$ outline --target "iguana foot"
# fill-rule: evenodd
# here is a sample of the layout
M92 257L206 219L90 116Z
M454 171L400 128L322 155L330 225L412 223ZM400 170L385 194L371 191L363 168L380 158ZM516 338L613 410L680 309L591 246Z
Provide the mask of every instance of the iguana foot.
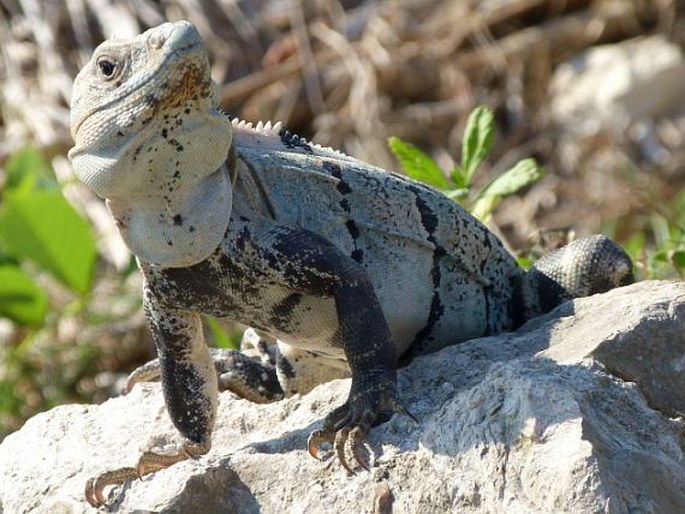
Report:
M369 468L367 459L364 453L364 440L369 430L383 412L388 411L407 415L418 423L417 418L395 400L393 387L388 390L381 390L381 394L372 395L368 393L352 397L343 405L337 408L326 417L322 428L311 433L307 442L309 454L318 459L319 446L323 443L332 443L334 452L337 456L342 466L351 474L356 474L347 457L350 453L357 464L368 472Z
M94 507L107 506L110 502L104 495L105 487L122 485L126 482L160 470L187 459L199 456L208 452L210 448L210 443L193 443L187 442L176 453L164 454L148 451L142 455L136 467L127 467L109 471L87 481L85 491L85 496L88 503Z

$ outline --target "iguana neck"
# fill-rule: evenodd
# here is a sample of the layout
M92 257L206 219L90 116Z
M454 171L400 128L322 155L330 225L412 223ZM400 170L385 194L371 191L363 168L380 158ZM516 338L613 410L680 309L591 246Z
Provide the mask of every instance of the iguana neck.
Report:
M232 204L232 190L225 163L232 139L231 124L227 117L215 111L201 115L196 112L186 116L167 116L155 126L149 125L134 136L123 136L123 140L113 141L110 148L89 148L85 145L75 147L70 154L76 175L100 196L105 198L122 237L130 250L140 259L150 264L166 267L188 266L202 261L215 250L227 230Z

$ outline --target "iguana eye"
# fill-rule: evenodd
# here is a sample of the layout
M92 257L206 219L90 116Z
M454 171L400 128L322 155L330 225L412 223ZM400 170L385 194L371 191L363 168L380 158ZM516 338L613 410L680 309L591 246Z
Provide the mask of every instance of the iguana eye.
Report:
M102 76L107 80L114 78L117 74L118 68L118 63L111 58L107 56L103 56L98 58L96 63Z

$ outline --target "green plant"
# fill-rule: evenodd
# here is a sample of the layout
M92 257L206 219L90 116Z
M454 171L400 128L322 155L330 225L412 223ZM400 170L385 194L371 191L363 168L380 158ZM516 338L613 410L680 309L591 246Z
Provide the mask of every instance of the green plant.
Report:
M70 340L62 341L58 336L61 322L85 311L91 291L97 256L94 237L87 222L65 199L51 169L36 149L25 148L11 157L5 164L6 178L0 198L0 317L11 319L15 328L0 350L0 434L17 427L25 418L42 409L65 401L84 399L77 386L86 369L90 368L96 353L93 345L76 345Z
M503 197L513 194L541 179L545 172L533 159L522 159L510 169L493 179L481 189L474 191L473 180L477 171L489 154L492 144L494 128L494 115L487 106L479 106L470 114L462 141L462 162L446 174L431 157L416 147L395 137L388 138L389 147L408 176L433 186L461 205L482 221L488 221ZM650 206L649 213L623 220L631 225L622 244L636 266L638 279L660 279L685 278L685 193L681 193L667 203L656 197L647 197L649 193L639 191L645 198L645 203ZM532 259L527 256L517 257L519 264L526 268L532 266ZM606 225L602 232L612 234L617 233L617 221ZM639 171L632 163L630 168Z
M202 318L204 323L209 330L209 334L211 337L211 343L218 348L239 349L242 336L242 330L234 330L230 331L226 330L216 318L205 314Z
M36 150L27 147L11 157L6 166L7 180L0 207L0 314L22 325L40 326L44 323L48 308L48 299L46 294L36 283L32 275L47 272L79 297L87 295L91 288L96 257L95 241L87 221L78 214L62 195L50 169Z
M636 264L639 279L685 279L685 191L666 202L659 198L647 198L647 203L650 207L646 214L633 217L630 221L633 226L631 231L632 235L623 242L623 247ZM615 230L615 226L611 226L608 230Z
M469 116L462 140L462 165L456 165L446 174L431 157L416 147L396 137L391 137L388 142L390 149L399 161L405 173L410 177L433 186L464 207L481 221L488 221L502 198L511 195L541 179L545 173L533 158L521 160L510 169L493 179L478 191L473 191L473 183L476 172L491 150L494 130L494 114L487 106L478 106Z

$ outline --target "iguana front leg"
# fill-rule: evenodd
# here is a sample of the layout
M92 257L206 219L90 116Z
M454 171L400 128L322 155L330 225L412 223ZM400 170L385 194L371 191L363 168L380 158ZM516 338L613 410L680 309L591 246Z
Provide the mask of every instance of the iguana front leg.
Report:
M275 270L288 288L308 295L333 297L337 316L337 336L328 344L342 347L352 374L352 382L348 400L325 418L323 429L313 432L308 439L308 448L311 455L317 457L319 443L333 442L335 452L344 467L352 472L346 456L349 452L362 467L368 467L361 453L363 439L372 425L383 411L408 412L396 401L396 347L379 301L364 268L324 238L302 229L279 226L255 229L253 245L269 263L277 263ZM269 242L260 245L260 241Z
M104 496L104 488L111 485L119 485L126 481L167 467L180 461L207 453L211 446L211 434L215 421L217 405L217 379L214 365L203 339L199 315L189 312L166 309L160 306L151 291L146 286L144 297L145 313L156 343L166 406L173 423L184 439L178 450L169 454L162 454L150 451L143 454L135 468L124 468L108 472L88 481L86 488L86 499L94 506L100 506L106 503Z
M361 452L363 440L374 422L383 411L408 412L396 401L395 347L388 327L373 288L364 275L355 273L354 278L348 277L334 286L333 291L345 353L352 372L352 382L348 400L325 417L323 428L312 433L308 439L308 450L313 457L318 458L318 446L324 442L333 442L334 450L342 465L350 474L354 472L347 460L348 452L352 454L359 465L368 470L368 465Z

